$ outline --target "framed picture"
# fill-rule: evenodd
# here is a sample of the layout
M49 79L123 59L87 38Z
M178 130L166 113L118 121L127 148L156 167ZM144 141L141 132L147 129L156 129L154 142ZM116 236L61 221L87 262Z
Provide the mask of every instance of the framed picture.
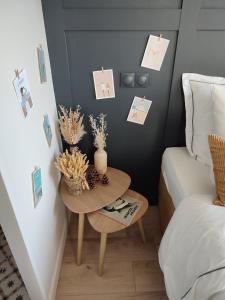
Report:
M50 124L48 115L44 115L43 128L45 133L46 139L48 143L49 146L51 146L52 136L52 132Z
M22 72L16 71L16 77L13 81L13 83L17 97L18 100L21 106L23 113L25 117L26 118L29 112L33 106L32 98L30 89L26 72L25 70L20 71Z
M47 82L46 66L45 61L45 56L44 51L41 45L37 48L38 61L39 67L40 78L40 82L43 83Z
M43 194L42 191L42 185L41 168L39 167L37 167L32 173L33 192L34 196L34 207L36 207L36 206L40 200Z

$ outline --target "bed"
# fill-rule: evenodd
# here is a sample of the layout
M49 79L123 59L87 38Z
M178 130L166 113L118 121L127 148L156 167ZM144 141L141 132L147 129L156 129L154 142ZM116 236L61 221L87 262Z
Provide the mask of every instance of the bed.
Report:
M192 195L205 194L210 195L213 199L215 196L215 185L213 181L213 176L210 167L203 164L191 157L185 147L174 147L172 148L167 148L163 154L159 190L159 206L161 230L164 232L175 210L183 199Z
M160 245L159 254L159 262L164 275L165 283L168 296L170 300L225 300L225 235L225 209L212 204L212 200L216 197L215 188L210 168L191 157L185 147L179 148L169 148L164 152L162 162L160 184L159 189L160 193L159 206L160 211L161 227L163 231L167 228Z
M166 289L169 300L225 300L225 207L214 205L214 200L218 198L218 186L225 179L217 180L217 189L215 185L213 168L214 164L212 157L208 140L208 135L214 135L218 137L225 137L225 78L219 77L212 77L199 74L187 73L182 75L182 81L184 94L186 117L185 135L186 139L186 147L167 148L163 154L159 190L159 208L161 223L161 229L164 234L159 247L159 263L164 276ZM216 171L223 175L223 163L220 168ZM218 157L222 163L224 158L222 151Z

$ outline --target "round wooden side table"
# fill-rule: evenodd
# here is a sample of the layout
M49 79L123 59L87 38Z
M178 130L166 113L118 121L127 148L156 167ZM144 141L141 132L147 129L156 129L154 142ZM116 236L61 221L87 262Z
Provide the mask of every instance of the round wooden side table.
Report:
M59 190L62 200L65 205L71 212L79 214L78 233L77 256L77 264L80 265L81 264L82 252L83 240L84 226L85 214L96 211L113 202L124 194L128 189L131 183L131 179L129 175L124 172L117 169L108 167L106 175L108 176L109 180L109 184L107 185L98 184L94 190L85 190L81 195L77 196L71 195L67 189L66 183L62 177L60 184Z
M148 201L145 197L135 191L129 190L126 193L127 196L129 196L142 204L140 208L134 216L131 223L129 225L125 225L118 222L104 215L97 212L90 213L88 214L88 218L89 222L94 229L98 232L101 233L100 250L99 257L99 275L102 276L103 272L104 265L104 261L107 239L107 234L119 231L125 229L135 223L138 222L139 228L143 242L145 243L146 239L142 222L142 216L144 215L148 208Z

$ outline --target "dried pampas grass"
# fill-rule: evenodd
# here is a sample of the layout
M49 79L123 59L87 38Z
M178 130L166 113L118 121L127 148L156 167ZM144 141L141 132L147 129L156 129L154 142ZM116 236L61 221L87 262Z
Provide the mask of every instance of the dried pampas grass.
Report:
M74 112L71 108L69 110L62 106L60 106L59 117L59 124L61 133L64 139L68 144L72 145L76 145L82 138L85 133L83 122L83 116L80 111L81 107L80 108L79 104Z
M63 174L67 180L75 180L75 181L80 183L83 190L85 189L89 189L88 182L87 184L86 177L86 172L88 168L88 163L89 163L85 154L82 154L79 150L75 151L71 151L73 152L70 154L67 149L64 153L61 153L55 162L55 166L59 171L63 173Z
M103 150L106 146L106 138L108 134L106 132L107 128L107 124L106 119L105 121L106 115L102 113L96 118L93 117L95 116L91 115L89 116L90 126L91 124L93 134L94 136L94 146L98 149Z

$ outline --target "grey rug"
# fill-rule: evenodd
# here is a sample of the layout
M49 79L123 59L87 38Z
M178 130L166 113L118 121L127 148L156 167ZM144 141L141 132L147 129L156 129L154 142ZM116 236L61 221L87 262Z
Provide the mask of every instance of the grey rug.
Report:
M17 266L10 249L5 236L2 230L1 226L0 225L0 300L30 300Z

